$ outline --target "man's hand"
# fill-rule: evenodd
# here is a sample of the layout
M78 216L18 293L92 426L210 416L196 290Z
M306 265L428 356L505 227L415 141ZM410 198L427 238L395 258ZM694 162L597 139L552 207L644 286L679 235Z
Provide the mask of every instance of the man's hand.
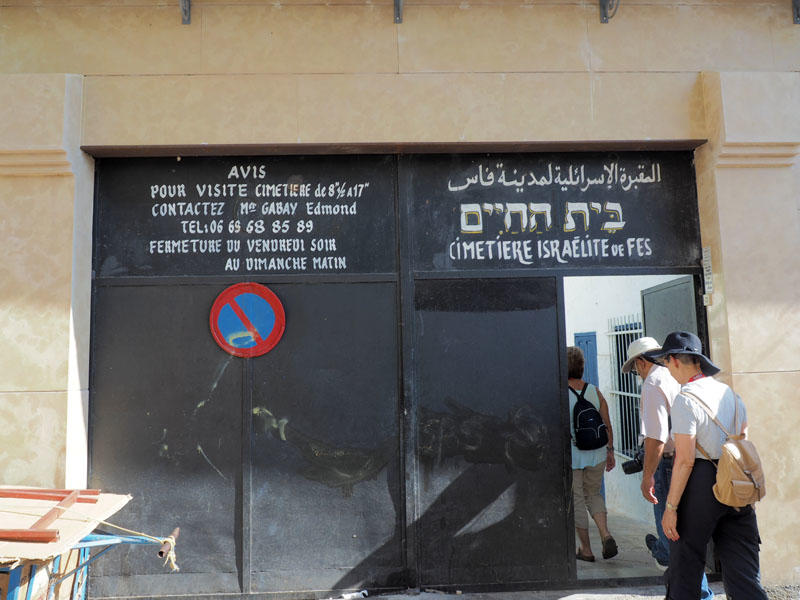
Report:
M654 476L650 475L652 476L642 478L641 489L642 494L645 500L653 504L657 504L658 500L654 493Z
M643 468L641 490L644 499L653 504L657 504L658 500L654 493L654 475L659 465L663 453L664 443L657 439L648 437L644 441L644 451Z

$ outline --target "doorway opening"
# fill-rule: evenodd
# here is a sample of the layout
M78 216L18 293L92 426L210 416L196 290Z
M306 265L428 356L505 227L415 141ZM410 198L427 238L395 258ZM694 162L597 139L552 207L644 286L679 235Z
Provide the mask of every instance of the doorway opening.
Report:
M601 540L594 523L589 523L590 537L597 559L594 563L577 561L577 579L581 581L615 579L661 577L665 569L655 562L645 544L645 536L656 532L652 505L646 502L640 493L641 473L624 474L621 464L632 459L640 443L640 417L639 398L641 382L635 373L622 374L622 366L626 359L628 345L638 337L649 336L661 342L668 332L680 329L692 331L705 339L705 329L702 317L702 296L692 274L672 274L564 277L565 345L580 347L586 359L584 379L598 386L608 404L614 442L616 466L605 474L602 490L606 501L609 530L617 542L620 554L609 560L600 559Z

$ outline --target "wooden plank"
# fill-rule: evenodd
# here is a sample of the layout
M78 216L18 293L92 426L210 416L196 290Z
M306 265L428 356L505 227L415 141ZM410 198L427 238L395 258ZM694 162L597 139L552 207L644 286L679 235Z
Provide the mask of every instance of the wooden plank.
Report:
M107 519L116 512L130 500L130 496L117 494L99 493L97 504L77 504L71 508L76 509L76 515L73 519L68 509L53 525L44 529L58 529L58 540L47 543L34 543L23 541L0 541L0 564L18 562L22 560L40 560L47 561L66 552L97 527L98 521ZM0 529L16 529L27 528L42 515L56 505L57 501L50 501L8 498L1 498L0 503ZM29 508L37 503L43 507L34 515Z
M50 525L64 513L66 509L73 505L77 500L79 494L79 490L75 490L60 502L32 525L30 529L37 530L45 529Z
M52 494L58 494L66 496L77 490L73 489L38 488L21 488L0 486L0 493L8 491L15 492L38 492ZM81 489L79 491L80 495L89 496L95 496L99 495L101 490L97 489Z
M0 541L26 542L47 543L59 540L59 531L55 529L0 529Z
M0 488L0 498L38 499L43 500L61 501L69 495L55 492L31 491L4 490ZM76 502L83 503L97 503L98 496L91 495L87 496L79 495Z

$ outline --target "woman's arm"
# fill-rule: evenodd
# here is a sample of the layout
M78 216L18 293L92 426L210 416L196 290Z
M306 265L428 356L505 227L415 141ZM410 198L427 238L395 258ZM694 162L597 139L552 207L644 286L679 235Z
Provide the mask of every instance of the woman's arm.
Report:
M600 407L599 411L607 430L608 438L606 465L606 471L611 471L615 465L615 456L613 448L613 433L610 421L608 405L600 390L598 388L597 392L600 402Z
M694 465L696 441L695 435L674 433L675 455L671 480L668 494L667 494L665 511L662 520L662 527L667 538L674 541L678 540L679 536L676 528L677 518L677 509Z

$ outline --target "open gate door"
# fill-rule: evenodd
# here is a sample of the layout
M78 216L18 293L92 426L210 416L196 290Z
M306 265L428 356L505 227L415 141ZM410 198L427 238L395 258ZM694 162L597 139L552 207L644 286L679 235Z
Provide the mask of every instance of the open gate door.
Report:
M641 295L644 330L646 336L652 337L661 343L669 332L680 330L693 332L698 336L697 301L693 277L686 275L664 283L642 290Z
M416 523L420 549L419 562L421 585L462 585L567 580L574 566L569 502L564 493L569 487L563 449L563 412L561 403L555 278L529 279L420 280L415 283L416 375L418 402L419 517Z

